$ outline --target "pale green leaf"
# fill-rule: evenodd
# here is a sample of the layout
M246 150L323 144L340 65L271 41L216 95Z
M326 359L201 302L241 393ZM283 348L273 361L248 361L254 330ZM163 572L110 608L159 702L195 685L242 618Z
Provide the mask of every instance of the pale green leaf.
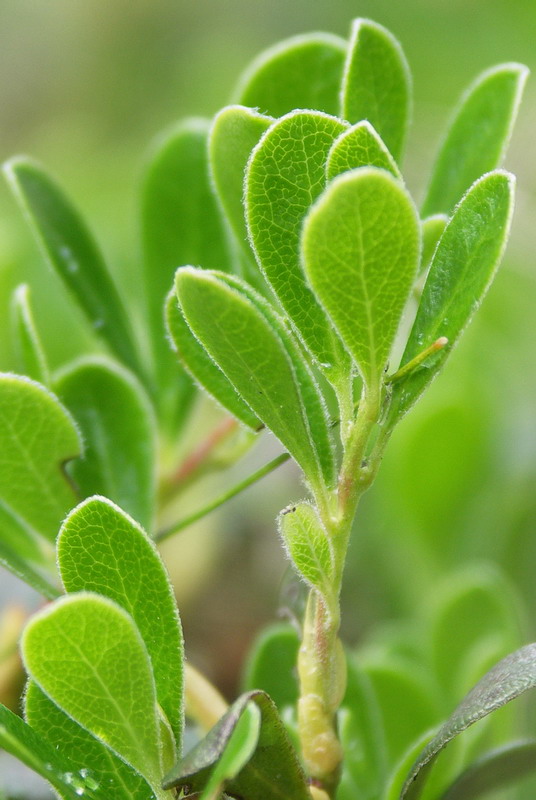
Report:
M28 530L15 518L8 516L0 505L0 529L1 533L0 548L0 564L48 599L54 599L60 595L60 591L53 581L52 556L51 551L48 569L43 564L43 556ZM16 542L12 546L5 541L13 534L16 538Z
M463 773L459 777L441 797L441 800L473 800L490 795L498 790L514 784L536 771L536 741L523 741L509 744L502 748L488 753L473 764Z
M439 240L448 222L448 217L443 214L435 214L422 220L422 245L421 262L419 272L424 273L429 267Z
M499 65L481 74L469 88L462 98L435 163L427 195L422 208L423 216L441 213L450 214L468 188L483 174L493 170L501 164L508 145L517 114L525 82L528 76L528 69L520 64L511 63Z
M297 702L299 694L296 672L296 665L300 640L295 627L288 623L276 623L264 630L250 648L243 683L244 691L259 689L265 691L275 703L280 711L286 706L292 706Z
M333 141L348 127L339 120L318 112L294 111L275 123L265 134L253 151L246 172L245 199L247 224L251 243L262 271L302 339L328 377L335 371L339 372L344 362L344 352L327 319L306 282L300 263L299 249L300 233L305 213L325 187L325 163Z
M299 574L311 587L316 589L325 597L330 597L333 590L334 557L333 546L315 508L307 502L286 508L279 516L278 521L279 531L289 557Z
M60 277L74 297L95 331L105 339L117 357L135 371L140 372L140 361L127 313L100 251L91 233L82 218L58 185L53 181L39 165L26 158L20 157L7 162L4 168L9 182L50 264Z
M401 317L416 274L420 253L420 226L414 206L405 188L386 171L365 167L339 176L328 187L307 216L303 229L302 248L305 272L316 295L330 317L346 347L354 359L368 388L377 386L388 361Z
M341 38L323 33L311 33L290 38L261 53L252 63L244 74L236 91L236 102L246 106L259 108L261 112L277 118L297 108L314 109L331 114L338 114L338 101L346 48L346 42Z
M11 312L11 320L14 346L16 353L17 371L29 377L46 386L50 383L49 369L39 334L35 324L30 296L30 289L28 285L22 284L16 288L12 297Z
M83 593L61 598L33 617L25 629L21 644L24 663L28 674L58 707L100 740L148 781L157 798L166 797L160 789L161 766L156 697L150 660L142 639L131 617L115 603L98 595Z
M397 162L400 162L406 137L411 107L411 76L404 54L398 41L390 32L380 25L367 19L356 19L353 23L342 85L341 116L352 123L366 119L372 124Z
M363 120L340 134L331 147L326 164L326 173L328 182L340 174L356 168L367 166L377 167L391 172L395 177L400 179L401 175L397 165L381 138L368 120Z
M448 344L428 357L420 366L410 371L394 384L388 424L392 425L407 411L442 368L449 354L489 288L502 257L508 236L513 208L514 178L508 173L497 171L480 178L465 195L448 224L438 244L422 295L417 313L401 362L402 368L442 337L446 337Z
M71 464L70 472L83 498L97 493L105 495L122 507L150 531L154 515L156 471L154 460L156 448L156 431L153 410L142 387L131 373L113 362L102 358L87 358L74 363L57 375L54 385L57 394L78 423L86 445L84 457Z

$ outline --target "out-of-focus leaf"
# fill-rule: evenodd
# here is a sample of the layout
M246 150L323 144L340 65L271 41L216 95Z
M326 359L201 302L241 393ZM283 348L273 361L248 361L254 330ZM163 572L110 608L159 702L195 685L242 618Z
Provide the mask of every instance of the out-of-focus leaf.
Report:
M300 641L298 633L292 625L285 623L271 625L267 630L263 631L250 650L243 685L245 691L260 689L269 695L280 711L287 706L293 706L297 701L299 692L296 671L296 663Z
M473 724L517 697L526 691L536 686L536 644L530 644L512 653L493 667L469 693L421 753L411 769L400 795L400 800L416 800L420 797L428 775L439 753L457 736Z
M313 290L335 326L343 342L355 361L368 388L378 386L388 360L401 316L416 275L420 254L420 228L416 210L405 188L386 171L366 167L339 176L329 186L310 211L304 223L302 239L303 265Z
M85 222L60 188L39 165L22 156L7 162L4 169L10 184L49 262L73 295L95 331L104 338L118 358L135 371L140 373L140 362L127 313L99 249Z
M254 107L274 117L280 117L297 108L314 109L337 115L346 47L346 42L341 38L323 33L313 33L290 38L263 52L254 60L241 79L236 92L236 101L245 106Z
M433 732L428 731L411 744L399 760L394 768L390 773L387 780L385 790L381 796L383 800L400 800L400 792L408 772L418 756L423 749L433 737Z
M468 188L482 175L500 166L510 139L528 72L525 66L513 63L499 65L481 74L469 88L462 98L436 161L428 191L422 210L423 216L441 213L450 214Z
M133 618L145 643L151 661L158 701L172 727L179 752L181 748L183 701L183 645L181 628L172 587L158 552L141 527L119 508L106 498L94 497L85 501L70 513L62 526L57 542L58 560L61 577L67 592L94 592L113 600Z
M291 561L300 575L311 587L316 589L325 597L329 597L332 592L332 587L334 567L334 559L333 546L315 508L308 503L301 503L284 510L279 516L278 523L280 534Z
M398 40L385 28L367 19L357 19L353 22L342 87L341 116L352 123L367 119L376 129L397 162L400 162L408 126L411 104L411 77L408 65Z
M335 140L329 152L326 164L326 171L327 179L331 180L341 173L364 166L372 166L387 170L398 178L402 178L396 163L379 135L367 120L363 120L345 131Z
M503 748L488 753L468 768L449 788L442 796L440 800L476 800L500 789L513 784L536 771L536 741L523 741L509 744Z
M18 372L27 376L46 386L50 383L49 369L38 331L35 324L30 299L30 289L28 285L22 284L16 288L12 296L11 316L13 339L16 352L17 368Z
M422 222L422 241L423 245L422 249L421 258L420 273L425 272L431 263L437 244L448 222L448 217L443 214L436 214L426 218Z
M71 464L70 472L83 497L95 494L105 495L126 510L148 530L152 529L155 498L155 470L156 430L153 412L146 394L133 375L113 362L100 358L87 358L79 361L62 371L55 379L55 391L78 423L86 445L84 457Z

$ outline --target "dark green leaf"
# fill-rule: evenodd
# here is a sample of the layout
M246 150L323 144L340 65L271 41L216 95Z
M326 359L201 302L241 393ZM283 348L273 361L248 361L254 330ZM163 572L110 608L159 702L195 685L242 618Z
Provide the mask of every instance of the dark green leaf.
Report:
M366 119L374 126L397 162L400 162L408 126L411 104L411 78L409 68L399 43L391 33L378 24L366 19L356 19L353 23L343 80L341 116L353 123Z
M245 106L259 108L261 112L278 118L297 108L314 109L337 115L339 94L343 70L346 46L346 42L338 37L321 33L314 33L294 37L282 42L260 54L243 75L236 93L236 101Z
M16 351L17 371L27 376L46 386L50 383L49 371L44 351L34 320L30 299L30 289L28 285L22 284L14 291L12 301L11 316L14 346Z
M331 147L326 165L327 180L331 180L341 173L364 166L372 166L387 170L397 178L402 178L399 169L384 143L373 127L367 120L363 120L340 134Z
M536 741L524 741L510 744L498 750L490 752L469 767L449 788L442 796L440 800L476 800L500 789L516 783L520 780L536 771Z
M300 639L295 627L286 623L279 623L271 626L261 634L250 649L243 685L244 691L259 689L267 693L275 703L281 712L284 707L294 705L297 701L299 693L296 672L296 665Z
M140 363L128 316L100 251L84 221L60 188L39 165L25 158L20 157L7 162L4 168L9 182L49 262L73 295L96 332L103 337L120 360L139 373Z
M511 63L497 66L481 74L463 96L436 161L427 195L422 208L423 216L440 213L450 214L465 192L481 175L494 169L500 165L508 145L528 73L527 68L519 64Z

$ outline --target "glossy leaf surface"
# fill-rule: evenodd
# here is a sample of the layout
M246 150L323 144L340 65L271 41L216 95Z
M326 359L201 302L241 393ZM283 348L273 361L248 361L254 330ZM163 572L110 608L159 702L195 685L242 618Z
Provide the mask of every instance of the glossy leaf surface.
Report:
M440 800L478 800L478 798L485 797L499 789L514 785L525 777L536 771L536 741L525 741L510 744L498 750L490 752L469 767L452 785L442 796Z
M450 214L468 188L482 175L500 166L511 136L528 71L523 65L513 63L500 65L482 73L470 87L462 98L436 161L428 192L422 208L423 216L440 213Z
M17 369L20 373L46 386L51 382L46 358L37 328L35 324L31 303L30 289L28 285L22 283L13 293L11 308L11 317L14 347L16 351Z
M356 19L353 24L345 67L342 92L341 116L354 124L366 118L374 127L397 162L400 161L407 132L411 103L411 78L408 65L399 43L388 30L370 20Z
M360 167L369 166L377 167L388 171L398 178L402 178L399 169L384 143L373 127L367 120L363 120L345 131L335 140L329 152L326 167L326 173L328 182L341 173Z
M327 596L331 595L334 569L334 556L331 542L315 508L307 503L301 503L284 510L279 516L278 523L280 534L289 557L301 577L312 587L317 589L322 595Z
M370 387L378 384L387 363L401 316L416 274L420 253L420 236L419 223L412 201L403 186L384 170L364 168L340 176L330 184L308 215L303 228L302 247L305 272L316 295L330 317L347 349L354 359L366 384Z

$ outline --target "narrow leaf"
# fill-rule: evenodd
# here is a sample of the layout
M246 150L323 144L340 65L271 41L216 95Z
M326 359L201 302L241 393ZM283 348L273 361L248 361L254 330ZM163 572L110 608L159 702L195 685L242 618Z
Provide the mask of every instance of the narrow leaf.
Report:
M476 800L500 789L516 783L525 777L536 772L536 741L525 741L513 743L487 754L469 767L449 788L442 796L441 800Z
M389 171L397 178L402 178L396 163L379 135L367 120L363 120L340 134L333 144L329 152L326 167L326 173L328 182L343 172L365 166L373 166Z
M145 777L158 798L164 797L160 787L160 753L155 691L149 656L131 616L105 597L83 593L62 598L33 617L24 631L21 645L24 662L28 673L53 702Z
M481 74L462 97L444 142L435 163L427 195L422 208L423 216L440 213L450 214L468 188L483 174L500 166L511 136L529 69L520 64L510 63L499 65Z
M334 567L334 559L333 546L321 521L314 507L308 503L301 503L283 510L278 519L278 524L283 543L291 561L300 575L311 587L316 589L325 597L331 597Z
M440 238L448 222L448 217L443 214L435 214L422 220L422 241L423 243L419 273L425 273L431 262L436 248Z
M357 19L353 22L342 86L341 116L354 124L365 118L374 126L397 162L400 161L406 136L411 106L411 75L403 52L399 43L391 33L380 25L365 19Z
M204 347L193 334L179 306L176 292L171 290L166 303L166 322L169 336L178 358L197 383L215 399L224 408L244 424L254 430L258 430L262 424L242 398L222 371L208 354Z
M117 357L135 371L140 372L140 364L127 313L99 249L85 222L60 188L39 165L23 157L10 160L4 167L7 178L50 264L60 277L74 297L96 332L105 339Z
M473 185L456 209L441 238L433 259L417 313L401 362L402 367L441 337L447 337L448 344L426 360L423 364L394 385L388 424L392 424L407 411L442 368L450 352L485 295L498 267L507 241L513 209L514 178L508 173L498 171L484 176Z
M299 248L300 233L304 216L316 197L320 196L325 184L325 163L332 144L346 126L341 121L321 113L294 111L278 121L268 130L252 153L246 173L245 198L247 224L251 243L262 271L305 344L328 376L344 362L344 352L328 321L307 284L300 265Z
M27 530L21 525L17 528L17 523L13 518L9 518L8 527L6 529L4 511L0 508L0 528L2 539L6 538L6 533L19 533L18 540L15 546L11 546L4 541L0 539L0 564L48 599L52 600L61 595L58 587L54 585L51 565L48 570L42 566L43 554L38 551L36 556L21 555L21 551L25 550L27 544L35 547L35 543L31 540Z
M156 432L153 411L142 387L131 373L112 362L102 358L89 358L75 362L57 376L55 382L56 392L78 423L86 445L84 457L72 464L70 472L83 497L102 493L126 510L148 530L152 529L155 498L155 472L154 455L156 447Z
M420 257L420 226L414 206L404 187L387 172L373 168L363 168L341 175L332 182L308 215L304 224L302 242L304 269L316 295L330 317L346 347L355 361L368 388L378 385L386 366L404 307L413 283Z
M338 98L344 63L346 43L342 38L323 33L314 33L293 37L270 48L256 58L244 74L236 91L236 102L246 106L258 108L261 112L276 117L280 117L297 108L315 109L331 114L338 114Z
M400 800L416 800L421 795L429 772L439 753L457 736L473 724L517 697L526 691L536 686L536 644L530 644L514 652L495 665L468 694L432 740L421 753L411 769L400 796Z
M11 309L11 317L13 337L16 352L17 370L21 373L46 386L50 384L50 376L44 350L34 320L30 297L30 289L28 285L22 284L16 288L13 294Z
M179 752L181 748L183 701L183 648L181 628L172 587L158 552L142 528L119 508L105 498L94 497L85 501L70 513L60 531L57 546L59 569L66 592L94 592L113 600L132 617L144 641L151 660L158 701L172 727Z

